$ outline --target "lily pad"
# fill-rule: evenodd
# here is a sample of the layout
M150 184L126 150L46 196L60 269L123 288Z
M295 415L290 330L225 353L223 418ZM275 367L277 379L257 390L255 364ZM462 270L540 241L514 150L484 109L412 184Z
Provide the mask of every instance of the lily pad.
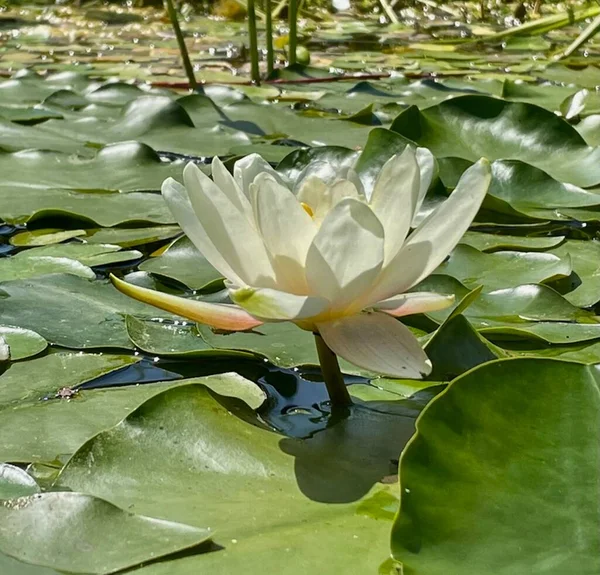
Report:
M496 290L480 295L463 313L477 329L506 324L527 329L527 322L582 322L581 326L595 324L594 315L573 305L557 292L544 285L529 284L516 287ZM454 294L459 301L470 291L454 278L442 275L432 275L415 287L412 291L430 291L443 294ZM452 308L426 314L431 318L440 323L452 313Z
M219 284L222 277L203 256L187 237L182 237L169 246L166 251L157 257L148 259L139 266L139 270L153 273L160 276L174 279L193 289L205 289L218 282Z
M597 368L553 360L520 359L495 362L480 367L455 381L427 407L417 422L418 433L403 453L400 466L401 506L392 535L393 555L403 563L405 572L417 575L451 575L472 572L482 575L507 575L517 573L543 573L558 575L566 571L592 574L600 570L600 542L597 536L599 494L595 487L599 481L600 451L597 429L600 424L599 379Z
M136 347L149 354L161 356L172 356L195 357L215 354L214 348L207 344L200 334L195 324L184 321L169 322L147 321L141 320L131 316L127 316L126 321L128 335Z
M157 150L200 156L226 155L231 147L250 143L250 138L242 131L224 125L219 121L222 117L207 97L195 96L202 99L202 114L203 122L197 126L188 113L181 104L165 96L144 95L130 102L123 108L119 117L113 120L90 118L85 121L50 120L43 126L48 133L65 134L82 145L86 142L93 142L97 144L114 144L125 141L134 140Z
M61 475L60 485L90 493L135 511L193 524L205 523L218 531L215 541L224 550L144 567L140 572L154 575L205 572L217 575L242 570L249 575L270 572L293 575L313 568L326 575L347 571L373 573L389 554L388 535L396 499L394 489L376 482L390 473L390 459L395 458L403 442L412 432L412 419L374 412L358 405L348 418L306 440L288 440L257 425L255 415L244 403L214 395L203 386L189 385L166 392L145 403L118 426L93 438L74 456ZM252 514L245 512L251 502ZM309 520L312 529L303 528Z
M481 364L497 359L498 355L495 349L474 329L463 315L457 315L446 322L436 331L425 347L426 353L433 365L433 370L427 378L436 381L448 381Z
M508 102L483 95L468 95L454 98L420 111L414 106L403 112L394 120L391 129L431 150L438 157L458 157L471 161L484 157L490 160L520 160L544 171L556 180L584 187L600 184L600 149L589 146L571 125L551 112L532 104Z
M4 500L31 495L37 493L39 493L40 489L35 480L22 469L12 465L4 463L0 463L0 500Z
M15 235L10 238L10 243L15 246L22 247L44 246L54 244L60 243L73 238L83 236L86 234L85 230L69 230L47 229L42 229L38 230L22 232Z
M437 273L450 275L458 279L467 287L484 286L484 290L489 291L532 283L538 283L568 276L571 272L570 256L566 255L562 257L548 253L530 252L504 251L487 254L465 244L456 247L448 260L437 268Z
M564 241L565 236L539 237L520 236L501 234L496 234L471 231L467 231L462 238L460 243L468 245L481 251L488 252L503 250L544 251L556 247Z
M130 356L65 353L51 355L22 364L13 364L0 378L0 384L4 390L0 399L0 429L3 439L0 451L0 460L19 462L52 462L71 455L86 441L99 432L116 424L147 399L172 387L189 383L200 382L224 395L231 395L242 398L256 409L265 401L264 393L259 387L234 373L223 374L200 378L124 386L112 389L82 389L77 391L71 399L57 398L56 394L61 388L76 389L82 384L101 376L137 363L140 359Z
M152 148L138 142L123 142L102 148L93 158L83 158L72 155L40 150L29 150L13 154L0 154L0 170L3 175L2 187L13 186L70 190L94 192L102 191L125 192L158 191L164 179L171 177L181 178L183 162L164 163Z
M62 257L41 256L37 257L31 256L30 257L10 258L4 258L0 259L0 282L33 278L49 274L72 274L82 278L91 279L95 279L95 273L89 267L82 264L76 260Z
M16 361L39 354L47 348L47 342L44 338L34 331L17 327L7 326L0 326L0 335L10 347L11 360Z
M3 553L25 562L69 571L105 575L199 545L210 539L211 530L137 515L119 508L103 500L81 493L59 492L33 495L5 501L0 504L0 549ZM65 541L77 541L77 545L64 545Z
M565 244L551 251L555 255L562 258L566 256L570 257L573 266L573 270L576 275L573 290L565 293L564 297L573 304L582 307L588 307L593 305L600 301L600 243L596 241L586 241L568 240Z
M50 342L63 346L77 349L96 348L112 348L131 349L132 345L127 335L125 324L125 314L132 314L142 318L152 318L161 317L173 319L170 314L140 303L119 293L108 281L102 280L91 281L68 274L54 274L31 279L0 283L0 307L4 323L33 330Z
M153 226L155 227L131 228L100 228L87 230L86 242L95 244L115 244L125 248L133 247L149 243L170 239L182 233L178 226Z
M52 217L67 217L107 227L136 222L163 224L173 224L174 220L161 195L153 193L134 192L125 194L115 193L106 194L86 193L56 189L39 189L28 186L4 186L0 182L0 216L4 221L14 224L22 224L36 219Z
M121 251L119 246L106 244L67 243L69 244L52 245L29 249L18 253L11 259L16 260L22 260L30 258L45 258L45 257L75 260L87 266L99 266L133 260L142 257L142 253L135 250Z

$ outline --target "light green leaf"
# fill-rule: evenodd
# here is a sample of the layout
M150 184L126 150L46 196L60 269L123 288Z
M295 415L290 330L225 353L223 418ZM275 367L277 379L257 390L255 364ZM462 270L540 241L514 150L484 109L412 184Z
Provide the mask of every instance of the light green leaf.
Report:
M542 170L559 181L585 187L600 184L600 149L589 147L573 127L553 113L531 104L507 102L492 97L468 95L452 99L421 111L414 107L409 108L395 119L391 129L431 150L439 158L458 157L474 162L483 157L493 160L520 160Z
M218 285L222 277L203 256L187 237L182 237L169 246L166 251L157 257L148 259L139 266L139 270L150 272L165 277L174 279L193 289L201 289L211 287L211 284Z
M47 341L40 335L36 332L18 327L6 326L0 325L0 335L10 347L11 360L15 361L39 354L47 348Z
M78 349L112 347L110 348L131 349L132 345L127 335L125 324L125 314L132 314L142 318L164 318L175 319L170 314L138 302L120 293L106 280L91 281L68 274L54 274L32 279L11 281L0 284L0 301L2 308L2 321L6 324L30 329L37 332L49 342L63 346Z
M400 465L401 509L392 534L393 555L404 564L404 572L413 575L461 575L467 572L482 575L506 575L540 573L559 575L568 572L590 574L600 571L600 542L597 536L599 497L600 445L597 432L600 412L599 376L597 368L551 360L522 359L502 361L484 365L456 380L425 409L417 423L418 433L403 452Z
M214 541L225 550L152 565L139 570L146 575L197 573L229 574L241 571L249 575L275 572L287 575L305 573L307 568L324 575L336 575L343 572L372 573L389 555L388 534L396 499L394 489L376 482L390 474L390 463L412 431L411 419L355 407L350 417L305 440L288 440L257 425L253 412L242 402L212 395L204 386L190 385L171 390L148 401L120 425L97 436L78 451L61 475L61 485L96 495L137 512L192 524L209 525L218 532Z
M472 288L478 285L482 285L486 291L512 287L530 283L538 283L568 276L571 272L570 258L568 254L559 257L550 253L506 251L496 252L492 254L486 254L472 247L463 244L458 246L451 254L449 259L437 268L436 273L446 274L456 278L466 286Z
M40 488L37 484L35 480L22 469L12 465L4 463L0 463L0 501L20 497L27 496L39 492Z
M0 549L3 553L25 562L67 571L106 575L184 550L194 547L207 541L211 535L211 530L138 515L121 509L103 500L81 493L59 492L33 495L0 502ZM68 541L76 541L77 545L67 545Z

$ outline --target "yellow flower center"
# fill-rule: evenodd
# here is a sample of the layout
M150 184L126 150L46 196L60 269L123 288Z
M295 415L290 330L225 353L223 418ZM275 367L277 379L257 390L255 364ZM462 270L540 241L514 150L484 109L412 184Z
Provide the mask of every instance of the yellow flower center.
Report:
M305 211L311 218L314 217L314 213L311 207L307 204L303 202L301 202L301 205L302 207Z

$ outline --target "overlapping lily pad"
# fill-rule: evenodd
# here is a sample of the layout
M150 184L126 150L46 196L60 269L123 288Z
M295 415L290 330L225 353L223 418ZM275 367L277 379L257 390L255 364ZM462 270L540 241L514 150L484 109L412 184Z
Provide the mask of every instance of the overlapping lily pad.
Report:
M473 4L417 5L396 9L402 22L390 26L325 14L318 28L301 24L315 67L296 65L273 73L276 84L226 86L209 83L192 94L172 88L183 79L176 46L153 8L84 8L70 7L7 9L0 22L0 39L6 39L0 71L18 67L78 70L45 75L23 70L0 84L0 236L0 303L0 334L12 352L0 375L0 498L11 498L3 519L24 529L0 532L0 573L10 575L57 575L61 572L102 573L124 568L150 575L195 575L199 573L397 573L401 567L389 557L389 534L398 505L396 461L413 431L413 418L450 383L419 421L420 433L402 457L402 511L393 535L393 550L407 574L512 573L598 571L594 508L596 364L600 364L596 237L600 228L600 177L597 129L600 101L592 89L598 73L592 59L573 56L551 65L554 50L563 50L578 31L565 12L532 20L522 29L497 30L471 18ZM425 381L347 378L355 406L343 413L325 403L312 334L292 324L266 324L244 334L215 331L125 298L102 278L108 270L146 287L212 301L225 301L220 277L182 233L158 191L169 175L180 180L184 164L192 160L208 173L208 158L219 154L230 169L236 156L259 152L292 182L312 160L349 166L365 148L355 170L369 189L387 159L410 144L430 146L439 164L421 215L450 195L463 171L483 154L492 160L493 183L474 225L438 272L413 289L456 295L455 308L403 318L424 345L434 368ZM245 24L216 22L189 12L183 25L200 80L245 81L238 50L245 40ZM176 522L187 534L216 529L214 543L152 561L179 546L139 531L109 547L110 528L132 522L148 528L141 514ZM403 70L388 77L338 81L340 70ZM235 373L195 379L194 375L232 369L250 375L269 393ZM2 25L13 18L23 30L18 39L4 36ZM513 5L487 6L496 21L512 15ZM40 528L39 511L47 525L67 535L67 546ZM34 497L39 489L84 491ZM344 373L376 377L344 362ZM104 54L84 53L87 45L97 45ZM592 39L585 47L593 57L599 48ZM264 422L297 438L274 434ZM77 522L60 523L74 509ZM68 25L76 40L59 36ZM101 80L103 71L122 80ZM158 30L164 40L148 44Z
M248 573L276 572L294 574L313 566L325 575L350 569L366 572L376 571L389 554L386 541L396 502L395 488L377 483L390 473L390 458L395 458L399 444L412 433L412 421L398 416L371 412L365 408L357 408L350 418L306 440L288 440L257 425L255 417L245 404L213 395L204 386L192 385L178 388L150 400L113 430L101 434L84 446L73 458L61 476L60 485L88 492L134 510L196 525L204 521L219 532L214 541L224 550L146 567L139 571L155 574L180 573L207 570L213 573L229 573L242 569ZM252 515L245 512L248 500L254 501ZM93 456L93 474L87 471ZM310 531L303 528L307 519L311 524ZM189 451L187 445L196 445L197 449Z
M599 409L597 368L572 363L543 360L522 359L490 363L458 379L428 407L417 422L418 433L402 455L400 467L401 507L392 535L392 551L408 572L417 575L450 575L472 571L482 575L544 572L557 575L567 570L592 574L600 568L600 543L596 535L598 520L598 492L599 450L597 429ZM516 545L516 551L507 556L506 551Z

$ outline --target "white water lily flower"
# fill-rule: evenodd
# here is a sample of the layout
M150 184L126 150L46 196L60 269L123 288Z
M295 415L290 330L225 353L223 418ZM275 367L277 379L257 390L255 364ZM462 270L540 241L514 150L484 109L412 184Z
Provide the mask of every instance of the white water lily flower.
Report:
M315 169L292 191L277 172L258 155L251 155L237 162L232 176L217 157L212 164L212 180L191 163L184 168L183 185L171 178L163 182L162 193L177 222L202 254L226 279L226 286L234 305L194 301L138 287L113 279L120 290L135 298L218 329L247 330L271 321L291 321L304 329L319 333L332 352L360 367L394 377L419 378L431 372L431 363L410 330L394 318L446 308L454 301L452 296L407 291L433 272L457 244L478 211L491 181L489 162L483 158L465 172L450 197L410 232L412 221L421 204L433 172L432 155L418 152L431 166L420 171L416 151L408 146L402 154L393 157L383 166L371 190L366 191L352 167L336 177L322 177L331 167Z

